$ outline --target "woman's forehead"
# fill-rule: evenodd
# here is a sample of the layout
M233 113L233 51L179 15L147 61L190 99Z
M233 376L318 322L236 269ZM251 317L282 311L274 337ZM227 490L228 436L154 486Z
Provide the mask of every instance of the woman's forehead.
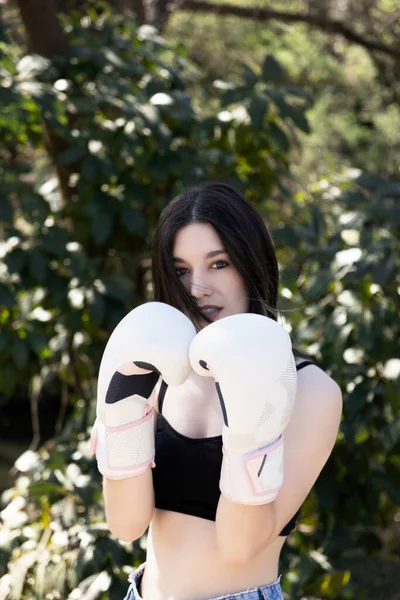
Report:
M215 230L211 225L203 223L193 223L182 228L176 235L174 242L173 251L174 257L183 258L183 254L197 255L201 255L206 258L217 255L217 254L225 251L221 239Z

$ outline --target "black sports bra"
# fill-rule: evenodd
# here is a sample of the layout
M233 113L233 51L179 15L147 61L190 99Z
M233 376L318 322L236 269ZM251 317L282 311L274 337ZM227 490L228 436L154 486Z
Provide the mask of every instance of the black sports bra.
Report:
M219 483L222 460L222 435L204 438L190 438L176 431L168 422L162 414L162 408L166 391L168 386L163 382L160 389L159 398L159 413L157 417L157 425L155 442L156 450L155 459L156 467L152 470L155 495L155 506L160 509L168 510L199 517L215 521L218 502L220 496ZM280 533L281 536L286 536L294 529L299 512L298 511ZM304 361L296 367L298 371L308 365L315 364L310 361Z

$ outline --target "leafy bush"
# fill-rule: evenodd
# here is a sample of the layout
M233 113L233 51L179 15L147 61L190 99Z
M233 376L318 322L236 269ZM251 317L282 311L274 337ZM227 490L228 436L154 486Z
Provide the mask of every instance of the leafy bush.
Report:
M0 590L5 598L65 599L76 600L87 597L116 600L123 598L128 588L127 575L143 560L144 552L139 543L131 544L122 543L110 534L104 520L104 509L101 496L101 481L94 459L89 456L87 438L67 427L62 438L36 454L29 450L18 459L16 465L24 474L19 477L15 489L4 492L3 499L7 505L2 514L3 525L0 540Z
M322 180L312 191L313 201L307 208L308 220L300 219L305 210L299 209L299 224L285 226L274 232L284 251L286 268L283 272L284 293L299 310L290 315L294 340L301 346L305 346L317 361L340 385L345 399L343 421L335 450L303 509L303 531L294 535L286 556L289 573L286 584L294 598L302 592L316 594L324 598L345 597L341 586L349 580L349 573L332 570L332 564L346 565L346 559L357 556L362 562L366 555L374 556L385 547L386 552L398 553L398 544L386 545L382 534L393 522L395 511L400 501L399 489L400 409L398 343L399 331L398 310L400 259L398 251L400 228L400 184L360 172L355 180L350 175Z
M30 382L38 390L53 373L78 397L94 397L91 385L106 338L125 312L148 297L147 260L151 235L163 206L185 185L203 179L230 179L260 202L278 185L282 187L288 174L288 151L296 139L296 129L308 130L305 112L311 101L304 92L285 83L283 71L272 57L267 57L259 74L244 66L242 85L218 82L211 102L204 97L198 76L184 58L146 26L137 30L131 20L91 9L87 15L66 25L69 37L69 53L52 61L39 56L20 56L19 49L4 43L0 66L3 85L0 98L0 131L5 143L0 150L2 187L1 214L4 242L0 248L4 263L0 276L0 357L3 367L0 377L0 392L10 397L18 381ZM195 105L186 89L196 87L204 105ZM59 189L57 174L68 178ZM46 159L46 146L52 162Z

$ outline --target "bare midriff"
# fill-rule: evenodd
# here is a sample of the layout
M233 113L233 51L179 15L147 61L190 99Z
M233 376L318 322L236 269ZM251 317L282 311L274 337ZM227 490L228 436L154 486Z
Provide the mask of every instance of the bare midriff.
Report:
M143 600L207 600L272 583L278 578L278 561L285 537L279 537L254 559L245 564L227 564L221 560L217 551L215 537L215 522L179 513L156 509L148 535L146 566L142 580L141 593Z

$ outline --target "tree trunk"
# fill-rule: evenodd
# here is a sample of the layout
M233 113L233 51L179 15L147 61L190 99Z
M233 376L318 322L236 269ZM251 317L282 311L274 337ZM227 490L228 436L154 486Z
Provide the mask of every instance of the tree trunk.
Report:
M170 0L145 0L147 7L146 18L147 16L147 22L154 26L160 33L162 33L168 21L170 15L171 9L171 4Z
M38 54L49 59L66 54L68 47L68 41L57 15L58 5L57 0L18 0L18 5L21 17L25 30L27 42L27 49L29 53ZM76 165L61 165L58 159L59 155L69 147L68 143L62 138L56 135L44 120L45 125L46 143L47 149L55 166L59 180L62 197L65 202L71 198L71 189L69 185L70 175L76 171Z
M24 25L27 38L27 47L29 53L35 53L50 59L56 56L65 54L67 47L67 39L57 17L57 0L18 0L18 5L22 21Z
M131 0L130 4L131 4L133 12L136 14L136 17L138 25L142 25L147 22L147 18L145 0Z

